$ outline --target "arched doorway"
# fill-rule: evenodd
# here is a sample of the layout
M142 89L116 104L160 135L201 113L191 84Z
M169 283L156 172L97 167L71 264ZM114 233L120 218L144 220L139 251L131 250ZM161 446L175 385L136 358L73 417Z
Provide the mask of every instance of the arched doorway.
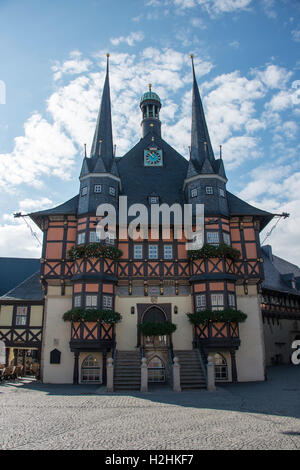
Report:
M149 360L148 365L148 382L151 383L164 383L166 380L166 370L165 365L161 358L157 356L154 356Z
M227 362L224 356L220 353L216 353L214 356L215 372L215 380L218 381L227 381L228 379L228 367Z
M154 306L145 311L145 312L142 318L142 322L160 323L163 322L167 321L166 315L165 314L162 309L158 308L159 307Z
M81 368L81 382L84 383L100 383L101 381L101 370L100 365L96 357L89 355L83 362Z

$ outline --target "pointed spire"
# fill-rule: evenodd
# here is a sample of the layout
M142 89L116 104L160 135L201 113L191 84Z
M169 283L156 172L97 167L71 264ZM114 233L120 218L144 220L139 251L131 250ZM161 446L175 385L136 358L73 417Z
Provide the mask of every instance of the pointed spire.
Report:
M205 118L203 107L195 74L194 63L193 58L195 57L191 54L193 78L192 108L192 118L191 141L191 158L197 170L200 171L204 161L207 158L213 163L215 160Z
M109 172L111 168L113 160L113 144L112 131L111 108L110 94L109 75L109 54L107 54L107 65L106 76L103 91L100 109L99 112L92 146L91 151L91 158L96 158L100 157L103 161L106 169Z

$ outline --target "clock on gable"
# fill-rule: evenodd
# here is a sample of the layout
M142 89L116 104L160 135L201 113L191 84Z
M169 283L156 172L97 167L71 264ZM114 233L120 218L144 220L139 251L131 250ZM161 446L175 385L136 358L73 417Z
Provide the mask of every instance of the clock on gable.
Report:
M163 159L162 150L158 148L150 147L149 148L144 150L144 166L162 166L163 164Z

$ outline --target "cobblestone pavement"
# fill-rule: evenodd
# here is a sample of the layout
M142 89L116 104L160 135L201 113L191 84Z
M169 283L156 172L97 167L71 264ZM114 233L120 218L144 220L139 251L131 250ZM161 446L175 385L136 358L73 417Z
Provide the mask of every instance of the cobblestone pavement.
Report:
M177 393L168 389L156 388L147 393L106 393L105 389L94 386L45 385L25 379L21 382L0 385L0 449L107 449L111 450L132 449L176 449L180 450L211 449L300 449L300 366L277 366L268 370L268 382L260 383L229 384L218 387L216 393L210 393L205 390Z

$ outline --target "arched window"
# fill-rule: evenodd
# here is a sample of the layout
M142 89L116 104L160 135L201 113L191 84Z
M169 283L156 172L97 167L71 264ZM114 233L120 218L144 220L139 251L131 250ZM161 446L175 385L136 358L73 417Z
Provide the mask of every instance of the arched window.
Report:
M221 353L217 353L214 357L215 371L215 380L218 381L223 381L228 380L228 369L227 362L223 355Z
M156 307L152 307L144 313L142 321L143 322L159 323L164 322L166 321L166 317L164 312L160 309Z
M98 361L94 356L90 355L83 362L81 368L81 382L88 383L99 383L102 381L101 378L101 370L100 365Z
M148 363L148 381L154 383L158 383L165 382L166 377L165 370L165 366L163 362L158 356L154 356Z

